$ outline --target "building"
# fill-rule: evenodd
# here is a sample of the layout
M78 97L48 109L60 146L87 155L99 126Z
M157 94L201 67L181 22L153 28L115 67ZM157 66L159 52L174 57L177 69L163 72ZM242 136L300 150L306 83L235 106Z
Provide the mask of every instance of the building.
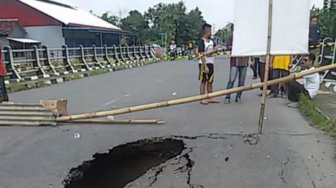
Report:
M31 48L35 45L39 46L41 42L35 40L27 39L27 33L23 26L19 23L18 19L0 19L0 42L1 46L10 46L15 49L22 49Z
M91 14L73 6L51 0L0 0L0 20L11 20L10 22L15 25L12 29L13 33L8 33L7 41L2 40L3 44L9 44L11 41L16 40L16 42L39 42L50 47L59 47L66 44L70 47L76 47L80 45L86 46L90 46L94 45L99 46L108 45L108 46L121 44L121 39L126 37L132 39L129 41L134 41L137 34L125 31ZM23 31L20 35L16 35L15 31L20 27Z

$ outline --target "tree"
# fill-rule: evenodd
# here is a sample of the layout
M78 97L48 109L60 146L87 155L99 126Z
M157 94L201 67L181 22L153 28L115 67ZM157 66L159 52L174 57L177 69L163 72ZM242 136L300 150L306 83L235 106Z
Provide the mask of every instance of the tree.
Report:
M200 11L198 7L194 8L196 9L190 11L188 14L188 20L191 26L190 27L189 34L189 38L192 40L199 40L197 39L201 38L202 32L201 32L203 24L205 23L204 17L202 16L202 12Z
M196 8L188 13L185 6L184 2L180 2L175 4L162 4L162 3L155 5L153 8L149 8L147 12L145 13L145 17L149 24L150 28L152 32L156 33L156 36L160 36L157 34L160 32L166 32L168 41L175 40L179 46L187 43L192 40L197 40L200 36L201 27L205 22L201 11L197 8Z
M322 34L324 37L328 37L335 38L336 34L336 3L333 1L331 1L330 6L329 8L320 9L315 7L312 8L311 13L312 16L317 16L319 17L320 25L322 30Z
M225 41L229 38L228 37L233 35L233 31L232 29L233 23L229 23L223 28L218 30L215 34L215 36L219 38L224 42L226 43L228 41Z
M120 18L114 15L110 15L109 12L105 12L105 14L104 12L100 18L116 26L120 26Z
M186 7L183 1L169 4L160 3L151 7L143 14L136 10L130 11L127 17L120 19L118 17L109 15L109 12L103 14L101 18L111 23L120 27L125 30L139 33L141 43L146 44L161 44L161 39L160 32L166 33L167 41L175 40L178 45L186 44L190 41L199 39L201 31L202 26L205 22L201 11L197 8L188 12Z
M141 40L137 42L145 41L147 37L148 29L148 23L145 19L143 15L138 11L136 10L132 10L134 11L130 11L128 16L125 18L121 19L120 23L121 21L120 27L125 30L139 33L140 39Z

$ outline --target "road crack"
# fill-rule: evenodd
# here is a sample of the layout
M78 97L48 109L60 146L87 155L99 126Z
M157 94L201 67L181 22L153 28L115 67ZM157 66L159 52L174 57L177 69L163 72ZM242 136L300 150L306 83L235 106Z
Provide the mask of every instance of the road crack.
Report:
M163 171L165 167L167 167L166 165L159 167L158 167L156 171L155 172L154 176L148 179L152 179L153 177L153 181L149 184L149 187L151 187L157 182L158 178L158 177Z
M176 135L172 136L173 138L178 139L194 140L201 139L199 138L214 139L226 139L226 137L224 136L218 135L220 134L210 133L212 134L206 135L192 136L188 136Z
M185 159L186 163L182 166L175 170L176 171L178 171L182 173L187 173L187 184L192 188L191 180L192 170L195 163L191 158L189 154L193 152L193 148L189 148L181 157L181 158Z
M306 170L307 175L309 179L311 182L313 188L316 188L316 184L311 175L309 171L309 169L307 165L306 164L303 159L300 159L304 166Z
M190 155L193 151L193 148L188 148L185 153L181 155L180 159L184 159L185 160L185 164L182 166L176 169L175 171L178 171L182 173L187 173L187 185L191 188L204 188L204 186L202 185L196 184L192 184L191 175L192 177L192 171L195 164L195 161L191 159ZM176 164L181 163L181 160L179 160L178 163L174 163Z
M285 178L284 175L285 172L288 164L289 164L290 160L291 159L287 158L286 161L282 162L281 165L281 169L280 176L283 182L287 184L288 184L288 183Z
M259 134L253 133L255 134L228 134L230 133L222 135L216 133L212 133L208 135L190 136L186 136L178 135L170 136L173 138L178 139L195 140L203 138L208 139L224 139L228 138L225 136L238 136L243 138L244 143L251 145L256 145L259 143L260 139L260 138Z

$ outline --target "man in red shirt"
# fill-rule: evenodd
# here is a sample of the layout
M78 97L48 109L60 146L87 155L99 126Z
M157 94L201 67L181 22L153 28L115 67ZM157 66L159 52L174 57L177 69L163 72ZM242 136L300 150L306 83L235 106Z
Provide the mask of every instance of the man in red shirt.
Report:
M5 77L7 74L7 72L4 64L2 60L2 50L1 52L2 47L0 45L0 103L5 102L3 101L8 101L8 97L5 83Z

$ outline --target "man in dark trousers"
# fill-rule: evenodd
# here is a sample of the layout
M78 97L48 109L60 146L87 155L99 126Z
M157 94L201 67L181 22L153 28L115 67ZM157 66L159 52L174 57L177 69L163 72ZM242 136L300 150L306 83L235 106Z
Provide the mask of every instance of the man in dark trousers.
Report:
M305 95L311 99L313 99L317 94L320 87L320 78L318 73L317 73L306 76L304 76L304 83L303 85L296 81L292 81L288 83L288 99L294 103L289 104L288 107L290 107L294 108L298 107L298 103L299 99L302 94ZM316 68L313 66L315 59L315 55L311 53L308 55L303 57L302 63L304 68L307 70L313 70Z
M319 47L321 40L321 30L318 24L318 17L316 16L315 16L311 17L309 32L309 46L310 52L314 54L316 58L315 57L314 65L317 66L318 66L319 61L320 49L320 45Z
M2 58L2 48L0 44L0 103L8 101L8 96L5 83L5 77L7 74L7 72L4 64Z

